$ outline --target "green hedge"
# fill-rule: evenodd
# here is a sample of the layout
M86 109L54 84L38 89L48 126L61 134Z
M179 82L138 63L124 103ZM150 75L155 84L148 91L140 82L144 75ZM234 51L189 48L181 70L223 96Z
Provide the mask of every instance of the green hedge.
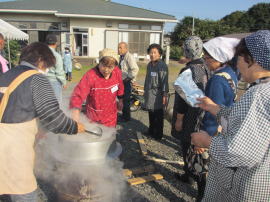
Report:
M15 66L18 65L20 51L21 49L19 44L18 41L12 40L9 41L10 50L11 64L13 68ZM8 42L6 41L4 49L5 53L5 57L8 61L9 59L8 46Z
M183 51L181 47L176 45L174 45L170 47L170 59L179 60L180 57L183 56Z

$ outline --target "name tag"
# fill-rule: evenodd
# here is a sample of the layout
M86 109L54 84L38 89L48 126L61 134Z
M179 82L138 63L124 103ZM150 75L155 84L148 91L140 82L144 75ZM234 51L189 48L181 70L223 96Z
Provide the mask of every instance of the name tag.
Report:
M157 72L151 72L151 76L154 76L152 77L157 76Z
M112 89L111 87L111 92L113 93L117 91L118 89L118 85L114 86Z

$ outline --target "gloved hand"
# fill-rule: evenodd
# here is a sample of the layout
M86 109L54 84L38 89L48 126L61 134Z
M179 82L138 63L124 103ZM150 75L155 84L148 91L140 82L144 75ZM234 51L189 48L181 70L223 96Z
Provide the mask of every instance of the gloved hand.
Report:
M81 123L77 122L78 133L82 133L85 132L85 126Z

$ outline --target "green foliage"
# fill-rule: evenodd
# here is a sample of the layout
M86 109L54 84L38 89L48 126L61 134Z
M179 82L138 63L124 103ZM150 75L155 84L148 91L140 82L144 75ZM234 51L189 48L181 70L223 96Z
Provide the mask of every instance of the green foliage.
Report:
M216 21L205 19L200 19L196 18L194 19L195 23L194 35L200 36L202 40L211 38L223 35L235 33L252 32L262 29L270 29L270 3L259 3L250 8L248 11L236 11L224 17L220 20ZM187 16L182 19L176 26L171 36L172 45L182 45L185 39L192 35L192 25L193 17Z
M18 64L19 58L20 49L21 49L19 44L18 41L12 40L9 41L10 51L11 64L13 67L16 66ZM6 56L7 61L9 58L8 53L9 55L8 48L8 43L7 40L4 48L4 49Z
M170 47L170 59L180 60L178 59L183 55L183 51L181 47L177 45L174 45Z
M270 3L260 3L250 8L247 12L247 14L249 18L249 22L251 23L249 28L250 31L254 31L262 29L270 29Z

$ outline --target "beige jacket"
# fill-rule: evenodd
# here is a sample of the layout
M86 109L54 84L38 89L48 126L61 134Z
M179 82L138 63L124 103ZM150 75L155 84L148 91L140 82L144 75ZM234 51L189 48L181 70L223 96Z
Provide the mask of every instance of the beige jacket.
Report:
M124 57L124 58L121 62L120 67L121 65L122 74L122 78L123 80L127 78L130 78L133 83L136 79L137 73L138 75L139 68L137 64L135 59L131 53L127 52Z

